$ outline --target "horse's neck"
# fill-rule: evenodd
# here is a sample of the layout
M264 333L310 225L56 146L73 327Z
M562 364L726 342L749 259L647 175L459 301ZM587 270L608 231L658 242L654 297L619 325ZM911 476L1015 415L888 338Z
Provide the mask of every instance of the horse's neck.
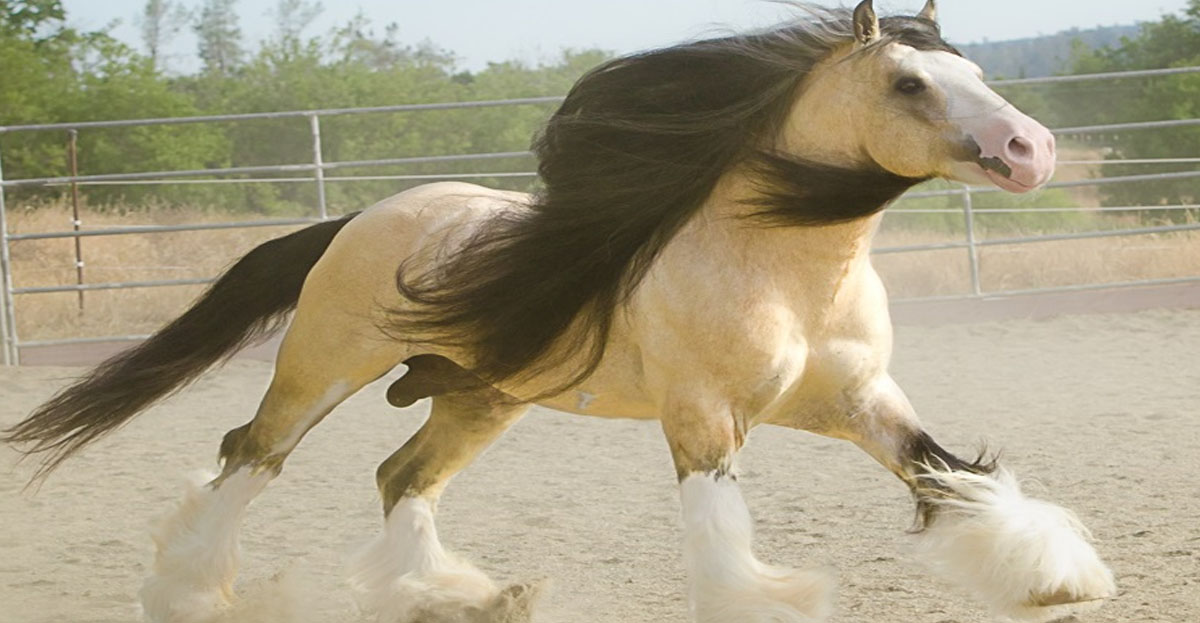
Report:
M881 219L881 214L840 224L807 227L797 226L774 226L755 219L751 214L756 208L745 201L754 195L753 185L742 176L730 175L720 182L699 217L710 244L724 246L732 256L750 266L767 267L768 271L779 275L782 288L792 284L811 297L813 288L838 288L857 271L869 269L870 246Z

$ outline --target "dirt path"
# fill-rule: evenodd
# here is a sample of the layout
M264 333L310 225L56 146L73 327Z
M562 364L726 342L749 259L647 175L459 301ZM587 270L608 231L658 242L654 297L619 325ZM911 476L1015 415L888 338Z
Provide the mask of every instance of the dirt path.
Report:
M895 374L942 443L964 452L982 438L1004 451L1005 463L1024 477L1038 477L1048 497L1075 509L1092 529L1123 590L1119 598L1086 621L1183 623L1200 620L1200 311L1173 311L929 328L912 326L899 328ZM554 583L539 620L596 623L684 622L675 478L656 424L591 420L535 411L450 487L440 508L443 539L500 581L550 577ZM67 464L36 496L20 493L30 468L8 470L15 455L0 448L0 623L125 622L137 620L136 593L151 557L147 525L175 504L187 472L212 465L221 433L247 420L270 376L267 364L237 360ZM905 488L850 445L779 429L756 430L742 460L742 482L758 523L760 554L775 563L836 568L840 583L837 621L871 623L975 623L989 620L978 608L931 581L903 554L913 510ZM282 606L256 620L360 622L339 579L342 555L378 529L379 515L373 484L373 467L419 426L425 406L396 412L385 405L382 384L371 387L341 408L304 441L279 480L254 504L244 532L243 589L263 606ZM79 370L65 368L0 369L0 426L14 423ZM293 571L286 582L263 581L285 568Z

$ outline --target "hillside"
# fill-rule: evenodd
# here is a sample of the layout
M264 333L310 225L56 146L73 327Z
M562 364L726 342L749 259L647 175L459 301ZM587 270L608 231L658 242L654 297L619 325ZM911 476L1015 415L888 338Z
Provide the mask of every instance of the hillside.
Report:
M1052 75L1064 72L1070 59L1073 42L1078 40L1090 48L1119 47L1123 37L1136 37L1141 26L1127 25L1082 30L1075 29L1041 37L995 42L959 44L959 48L966 56L979 64L990 77L1035 77Z

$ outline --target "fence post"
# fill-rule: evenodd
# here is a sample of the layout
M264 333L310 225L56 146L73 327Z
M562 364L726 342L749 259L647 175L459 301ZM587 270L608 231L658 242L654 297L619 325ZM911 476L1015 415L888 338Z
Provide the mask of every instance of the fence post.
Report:
M975 224L972 192L969 185L963 185L963 204L970 271L972 294L976 296L982 296L982 291L979 260L979 255L975 231Z
M8 365L19 365L18 341L15 315L9 243L9 231L7 225L2 163L0 163L0 335L0 346L3 346L3 364Z
M72 178L70 185L72 202L72 225L75 232L80 231L82 223L80 217L80 198L77 178L79 174L78 170L77 143L78 131L71 128L68 132L68 159L69 173ZM82 253L82 242L80 237L76 236L74 240L75 264L77 280L77 284L81 286L84 284L84 263ZM78 305L80 313L84 312L85 300L85 293L81 288L78 293Z
M319 117L315 113L309 115L310 128L313 141L314 180L317 187L318 209L319 215L322 220L328 219L325 180Z

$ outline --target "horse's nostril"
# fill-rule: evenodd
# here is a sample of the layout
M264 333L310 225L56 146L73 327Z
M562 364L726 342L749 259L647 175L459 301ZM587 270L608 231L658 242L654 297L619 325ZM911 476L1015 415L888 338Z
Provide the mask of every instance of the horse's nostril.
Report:
M1019 136L1012 139L1007 147L1010 155L1016 158L1024 159L1028 159L1032 157L1034 152L1034 146L1028 139Z

